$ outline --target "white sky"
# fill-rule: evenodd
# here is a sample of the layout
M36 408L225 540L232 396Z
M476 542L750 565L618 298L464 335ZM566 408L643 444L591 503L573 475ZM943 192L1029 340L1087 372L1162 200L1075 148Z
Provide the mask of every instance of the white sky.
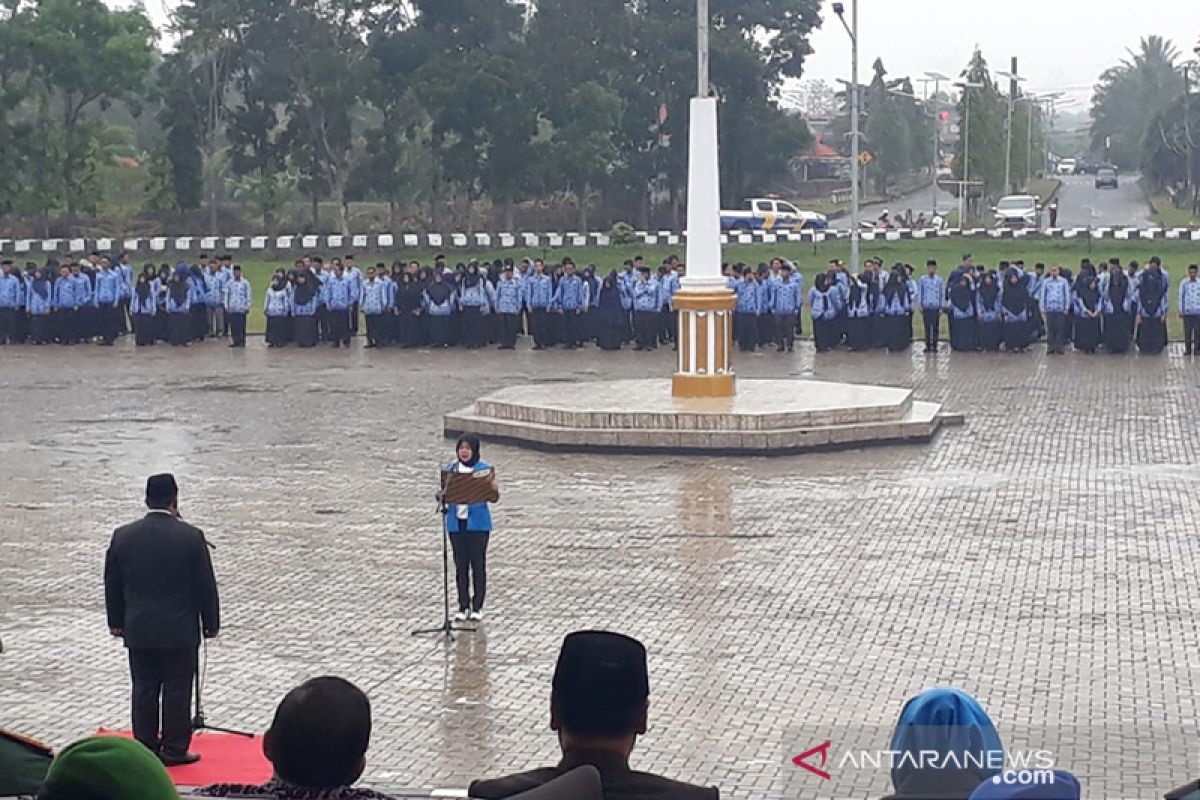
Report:
M1011 56L1019 57L1019 73L1029 79L1022 87L1035 92L1064 91L1079 99L1085 108L1098 75L1119 60L1144 37L1155 33L1171 40L1182 53L1193 58L1192 50L1200 43L1200 0L1140 0L1131 3L1112 0L858 0L861 81L869 80L871 63L880 56L891 77L922 77L929 70L957 78L978 44L991 70L1008 70ZM823 0L824 25L811 38L814 53L807 62L805 78L849 79L851 42L832 10L830 0ZM852 0L844 0L848 23Z

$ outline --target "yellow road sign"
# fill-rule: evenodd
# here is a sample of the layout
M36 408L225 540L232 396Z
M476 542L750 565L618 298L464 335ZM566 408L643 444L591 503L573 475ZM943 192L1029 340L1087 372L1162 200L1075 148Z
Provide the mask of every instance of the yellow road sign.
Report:
M859 158L860 164L865 166L872 162L873 158L872 154L868 151L864 151L860 153Z

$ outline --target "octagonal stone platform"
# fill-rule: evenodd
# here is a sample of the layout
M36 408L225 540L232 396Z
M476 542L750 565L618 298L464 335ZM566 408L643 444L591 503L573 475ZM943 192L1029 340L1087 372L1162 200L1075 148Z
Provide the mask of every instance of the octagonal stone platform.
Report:
M930 441L942 425L963 423L961 415L944 413L938 404L914 401L910 389L801 380L741 380L734 398L673 398L670 380L619 380L600 382L552 383L510 387L478 399L472 406L444 416L444 434L450 438L469 432L486 439L552 450L583 451L654 452L664 451L723 454L779 454L895 443Z

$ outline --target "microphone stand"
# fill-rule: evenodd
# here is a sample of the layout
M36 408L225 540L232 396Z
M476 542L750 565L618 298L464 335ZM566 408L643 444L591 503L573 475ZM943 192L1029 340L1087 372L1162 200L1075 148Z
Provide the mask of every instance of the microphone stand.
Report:
M440 491L437 496L438 505L437 509L440 517L440 528L442 543L443 567L443 606L444 610L443 623L437 627L413 630L410 635L442 634L443 639L448 643L454 640L454 631L473 631L474 627L453 625L450 614L449 591L449 567L448 544L449 534L446 527L446 520L449 510L442 493Z
M195 714L192 720L192 732L212 731L249 738L253 738L255 734L247 732L208 724L203 710L202 699L202 670L198 667L194 675L195 703ZM203 655L204 665L203 672L206 673L207 667L207 639L203 639Z

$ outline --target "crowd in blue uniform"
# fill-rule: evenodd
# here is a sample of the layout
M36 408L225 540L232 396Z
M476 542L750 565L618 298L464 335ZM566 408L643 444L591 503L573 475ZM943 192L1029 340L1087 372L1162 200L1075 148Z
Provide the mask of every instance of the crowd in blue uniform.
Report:
M232 347L243 347L252 295L250 286L230 257L210 258L202 255L198 263L156 266L149 263L136 275L127 255L104 256L94 252L83 260L63 262L51 258L42 268L31 262L21 271L9 260L0 261L0 344L29 343L39 345L54 343L69 345L91 342L112 346L117 337L133 331L138 345L145 346L160 340L182 345L209 337L230 336Z
M913 317L920 313L924 324L925 352L938 351L943 315L948 322L950 346L956 351L1026 351L1032 342L1045 337L1049 354L1063 354L1071 342L1078 351L1124 353L1134 342L1141 353L1157 354L1166 347L1171 277L1156 256L1143 265L1134 260L1124 267L1115 257L1097 265L1083 258L1076 276L1063 267L1038 264L1027 270L1022 260L1000 262L995 270L976 265L969 254L943 279L934 260L926 263L926 274L917 278L911 265L897 263L888 271L879 259L868 259L856 275L834 259L805 294L803 276L787 260L777 258L754 269L740 263L724 267L729 287L736 295L734 335L744 353L773 343L778 351L792 350L794 336L802 332L800 298L806 299L816 349L821 353L843 345L856 352L882 346L892 351L908 350L913 340ZM1200 354L1200 278L1193 264L1177 287L1177 309L1184 326L1186 354Z
M521 333L530 335L535 350L558 346L574 349L593 342L605 350L619 349L627 342L636 342L636 350L651 350L674 339L673 295L678 289L682 265L672 258L659 267L656 276L641 258L627 261L623 269L598 278L594 265L579 270L570 258L549 268L542 259L500 260L482 264L475 260L450 267L441 255L426 267L415 261L373 266L357 281L336 258L330 271L320 258L299 259L290 270L276 270L265 299L268 346L278 347L293 343L309 347L324 339L338 346L347 342L361 310L368 347L398 346L403 348L463 346L472 350L495 344L501 349L514 349Z
M1024 352L1034 341L1045 337L1049 354L1062 354L1071 343L1078 351L1124 353L1135 343L1141 353L1160 353L1166 345L1171 278L1157 257L1123 266L1117 258L1096 265L1084 258L1076 275L1058 266L1026 268L1022 261L1001 262L991 271L966 256L944 279L932 260L918 278L910 265L896 264L888 271L879 259L869 259L857 275L834 259L806 291L804 274L783 257L753 268L737 263L723 268L735 296L734 334L742 352L772 345L779 351L792 351L807 309L819 353L843 346L858 351L881 347L900 352L912 346L914 314L923 317L926 352L937 351L945 316L952 350ZM366 347L515 347L521 333L530 335L535 350L558 346L573 349L591 342L608 351L632 342L637 350L651 350L675 340L674 298L686 269L674 255L653 270L640 256L602 277L592 264L579 271L569 257L550 267L542 259L472 261L449 267L442 255L426 267L415 261L359 269L353 255L339 258L306 257L276 271L262 301L269 347L348 346L364 320ZM126 255L109 257L94 253L84 260L18 268L7 259L0 266L0 343L73 344L92 340L107 345L130 330L142 347L162 340L176 346L228 336L232 347L243 347L254 291L230 257L201 257L194 263L147 265L136 274ZM1193 264L1175 291L1188 354L1200 354L1200 279Z

